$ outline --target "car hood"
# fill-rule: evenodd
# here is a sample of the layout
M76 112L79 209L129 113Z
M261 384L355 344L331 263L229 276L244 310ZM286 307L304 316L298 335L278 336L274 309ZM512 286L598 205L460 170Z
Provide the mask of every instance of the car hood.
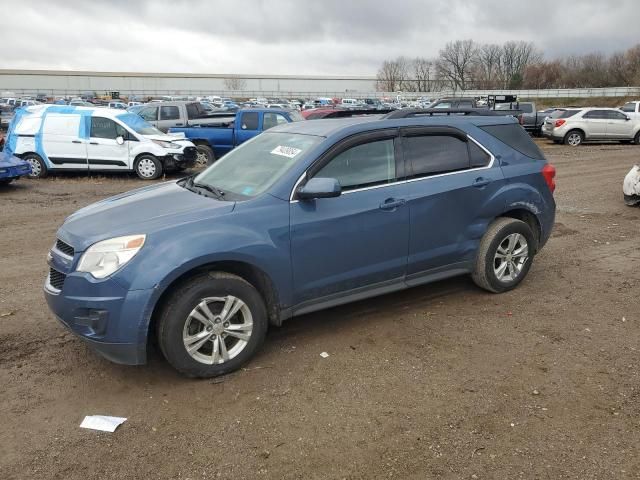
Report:
M57 234L60 238L74 247L76 251L83 251L95 242L114 237L133 234L144 234L151 235L155 232L178 225L206 219L210 219L232 212L236 202L222 201L195 193L181 187L175 182L167 182L137 189L94 203L75 212L67 218Z

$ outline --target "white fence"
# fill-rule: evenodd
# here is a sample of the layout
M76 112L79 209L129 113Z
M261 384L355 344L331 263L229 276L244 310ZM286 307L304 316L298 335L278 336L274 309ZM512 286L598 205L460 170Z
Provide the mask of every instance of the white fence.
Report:
M119 90L121 97L157 97L165 95L192 97L214 95L225 97L242 98L249 98L268 97L306 99L322 97L335 98L386 98L395 99L399 97L408 100L424 97L431 99L446 97L476 97L491 95L516 95L520 98L580 98L603 97L635 97L640 99L640 87L611 87L607 88L559 89L524 90L460 90L446 89L429 92L407 92L347 91L310 91L276 90L178 90ZM89 92L66 89L3 89L0 84L0 96L34 96L38 94L43 94L51 97L62 96L78 96ZM99 90L98 94L106 93Z

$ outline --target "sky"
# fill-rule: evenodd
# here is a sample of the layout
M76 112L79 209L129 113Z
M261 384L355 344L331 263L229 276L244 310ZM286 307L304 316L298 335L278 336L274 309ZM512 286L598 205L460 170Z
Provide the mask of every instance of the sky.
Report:
M623 50L639 42L640 0L396 0L392 1L338 0L21 0L0 0L0 16L4 17L0 31L0 68L152 72L319 75L374 75L383 61L402 55L409 57L435 57L446 42L469 38L481 43L520 40L533 41L549 60L564 55Z

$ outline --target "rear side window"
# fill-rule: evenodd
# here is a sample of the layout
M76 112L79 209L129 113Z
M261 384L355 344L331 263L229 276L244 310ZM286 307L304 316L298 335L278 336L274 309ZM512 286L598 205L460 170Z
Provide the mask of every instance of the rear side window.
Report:
M608 119L608 112L604 110L593 110L585 113L583 116L584 119Z
M160 120L176 120L180 119L179 107L175 106L162 106L160 109Z
M580 112L582 111L580 110L555 110L550 116L550 118L556 119L563 118L569 118L575 115Z
M241 128L244 130L257 130L259 121L259 113L255 112L242 113L242 119Z
M416 178L455 171L468 169L470 164L467 143L453 136L436 135L404 136L403 147L405 159L408 164L408 177Z
M532 113L533 111L532 105L530 104L520 104L518 109L525 113Z
M520 153L528 157L536 159L544 159L544 155L526 132L519 124L512 123L508 124L482 126L478 127Z
M206 116L206 112L202 106L198 103L192 103L186 105L187 115L189 119L195 119L202 118Z

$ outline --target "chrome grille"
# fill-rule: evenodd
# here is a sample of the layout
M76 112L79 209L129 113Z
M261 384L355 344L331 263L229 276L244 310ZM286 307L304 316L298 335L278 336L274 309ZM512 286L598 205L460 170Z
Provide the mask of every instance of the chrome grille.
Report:
M74 248L66 243L59 239L56 240L55 248L59 251L71 257L75 256L74 255Z
M66 277L66 275L50 267L49 276L49 283L54 289L61 290L64 284Z

